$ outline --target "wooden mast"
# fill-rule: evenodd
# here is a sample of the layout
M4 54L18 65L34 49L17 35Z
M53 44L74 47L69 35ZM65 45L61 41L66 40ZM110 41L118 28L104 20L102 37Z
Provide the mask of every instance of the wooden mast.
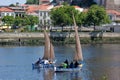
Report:
M74 58L75 61L82 61L83 59L82 55L82 51L80 41L78 34L78 28L76 24L76 22L73 14L73 19L75 32L76 45L75 48L76 46L76 52Z

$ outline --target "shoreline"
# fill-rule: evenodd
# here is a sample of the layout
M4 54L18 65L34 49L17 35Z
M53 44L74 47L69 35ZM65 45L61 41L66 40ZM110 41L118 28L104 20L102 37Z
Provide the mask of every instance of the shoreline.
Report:
M0 33L0 46L9 45L27 46L34 45L44 45L44 34L39 32L35 32L33 33ZM84 32L80 32L79 35L81 43L82 44L120 44L120 33L109 33L111 32L107 33L107 32L100 34L102 33L92 33ZM52 44L75 44L74 34L73 32L71 33L65 32L67 33L51 33L49 34L52 42L54 43Z

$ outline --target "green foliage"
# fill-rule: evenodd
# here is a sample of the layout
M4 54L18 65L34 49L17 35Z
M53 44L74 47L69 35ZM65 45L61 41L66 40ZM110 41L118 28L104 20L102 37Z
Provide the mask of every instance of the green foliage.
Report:
M32 26L39 23L39 21L38 17L30 15L26 16L25 20L26 18L26 23L29 23L27 24Z
M26 15L25 17L15 17L15 18L12 16L6 16L2 18L2 20L5 24L9 25L20 26L20 27L23 26L30 25L32 30L34 25L39 23L39 21L38 17L30 15Z
M76 17L76 22L78 26L80 26L86 24L86 20L87 14L88 13L83 12L79 13L78 15L76 15L75 19Z
M2 19L3 22L8 25L12 25L14 22L14 17L12 16L4 16Z
M78 17L79 12L76 10L75 9L73 6L61 6L63 7L52 9L53 10L49 13L51 14L52 23L55 25L64 26L68 25L72 25L73 23L73 21L72 16L74 12L75 18Z
M16 17L14 21L14 25L18 26L22 26L22 21L24 20L20 17Z
M67 2L63 2L62 5L66 6L69 5Z
M109 23L110 21L110 20L104 8L100 6L96 5L92 5L89 10L87 14L87 21L88 25L94 25L94 26L102 24Z
M15 7L17 5L12 4L8 5L11 7Z
M39 0L27 0L26 3L27 4L39 4Z

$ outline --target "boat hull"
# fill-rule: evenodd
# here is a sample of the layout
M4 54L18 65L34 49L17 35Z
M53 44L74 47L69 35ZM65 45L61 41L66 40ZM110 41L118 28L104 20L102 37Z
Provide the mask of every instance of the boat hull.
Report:
M54 68L55 67L54 64L41 64L35 65L37 64L32 64L33 69L44 68Z
M80 71L82 69L80 68L54 68L54 71L57 72L73 72Z

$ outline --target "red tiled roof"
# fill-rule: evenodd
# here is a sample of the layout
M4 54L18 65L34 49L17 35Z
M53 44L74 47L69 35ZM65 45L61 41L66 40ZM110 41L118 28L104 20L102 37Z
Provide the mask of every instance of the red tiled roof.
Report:
M119 12L115 10L107 10L107 13L111 14L118 15L120 16L120 12Z
M74 6L74 8L81 8L78 6Z
M28 5L28 9L27 12L29 13L34 12L38 10L38 6L36 5Z
M0 10L0 12L13 12L15 11L10 8L6 7L1 7Z
M45 4L41 4L43 5L39 5L39 10L49 10L49 7L52 5Z
M49 10L49 7L52 6L47 4L43 4L41 5L28 5L28 9L27 12L30 13L34 12L38 10Z

